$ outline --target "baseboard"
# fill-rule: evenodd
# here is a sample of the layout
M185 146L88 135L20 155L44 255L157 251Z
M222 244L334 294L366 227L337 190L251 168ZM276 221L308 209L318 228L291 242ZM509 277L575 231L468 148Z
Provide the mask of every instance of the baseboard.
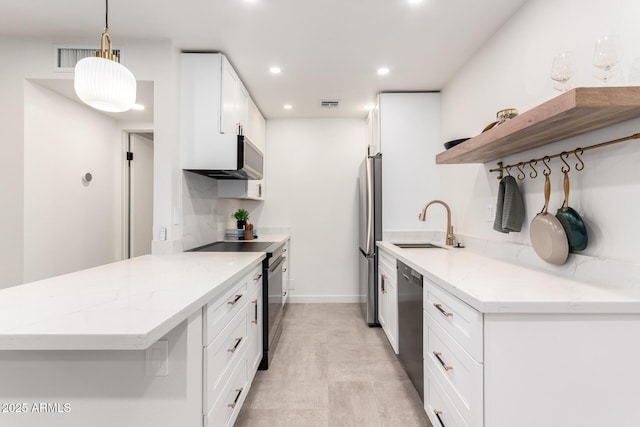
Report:
M297 303L361 303L364 299L359 295L289 295L289 302L294 304Z

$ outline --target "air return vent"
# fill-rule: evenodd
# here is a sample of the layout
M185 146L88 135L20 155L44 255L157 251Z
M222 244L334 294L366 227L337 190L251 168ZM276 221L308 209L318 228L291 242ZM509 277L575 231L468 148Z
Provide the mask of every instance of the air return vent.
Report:
M73 72L77 62L86 57L95 56L95 51L100 49L95 47L81 47L59 46L55 46L55 71L62 72ZM113 49L113 53L117 56L120 61L122 52L118 49Z
M321 108L329 108L329 109L333 108L337 108L339 105L339 100L321 100Z

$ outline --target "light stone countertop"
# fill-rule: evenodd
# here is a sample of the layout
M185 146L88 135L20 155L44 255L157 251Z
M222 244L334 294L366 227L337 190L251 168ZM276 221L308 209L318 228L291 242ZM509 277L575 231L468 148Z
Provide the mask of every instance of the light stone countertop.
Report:
M121 349L140 350L148 347L198 310L227 287L247 274L266 257L264 253L238 253L220 252L214 253L188 252L168 255L147 255L0 290L0 349L25 350L102 350Z
M422 274L427 279L435 283L479 311L485 313L589 313L640 314L640 288L622 288L599 286L568 279L546 272L540 271L480 255L463 248L402 249L387 241L381 241L376 244ZM433 243L442 246L440 242Z

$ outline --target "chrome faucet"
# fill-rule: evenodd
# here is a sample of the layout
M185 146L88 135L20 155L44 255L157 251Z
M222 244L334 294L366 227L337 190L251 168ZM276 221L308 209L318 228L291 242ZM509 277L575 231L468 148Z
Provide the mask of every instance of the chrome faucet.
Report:
M451 212L450 208L444 201L438 200L433 200L425 205L418 217L419 220L424 222L426 217L426 212L428 207L433 204L440 204L444 206L447 212L447 218L446 245L452 246L454 243L454 238L453 227L451 224Z

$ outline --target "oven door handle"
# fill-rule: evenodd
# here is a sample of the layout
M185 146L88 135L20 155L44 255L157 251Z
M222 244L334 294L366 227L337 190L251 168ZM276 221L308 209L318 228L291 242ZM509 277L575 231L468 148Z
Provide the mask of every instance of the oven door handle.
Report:
M276 271L278 267L282 265L286 259L286 257L282 256L273 264L273 265L269 267L269 273L272 273Z

